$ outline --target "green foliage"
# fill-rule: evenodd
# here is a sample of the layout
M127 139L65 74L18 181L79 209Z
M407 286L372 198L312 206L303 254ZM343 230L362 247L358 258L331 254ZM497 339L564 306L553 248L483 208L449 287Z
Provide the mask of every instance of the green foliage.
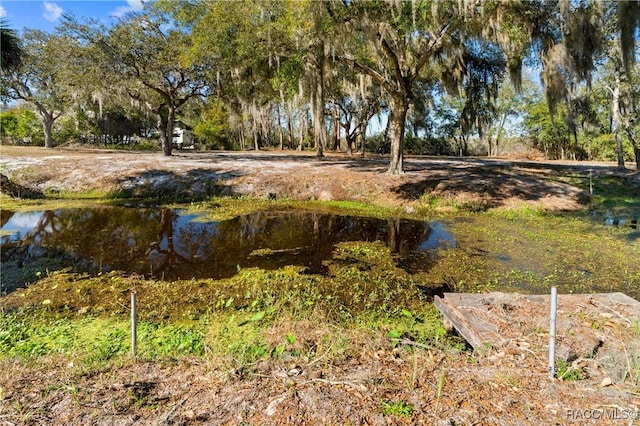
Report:
M69 321L65 319L58 319L48 320L40 316L33 317L27 313L23 314L5 314L1 315L3 327L0 331L0 346L1 352L8 356L19 356L32 357L60 353L69 355L73 352L82 351L85 355L85 360L90 363L106 361L127 351L126 328L125 324L103 319L86 318L79 321Z
M449 141L443 138L418 138L420 137L407 136L404 140L404 145L407 153L415 155L456 155Z
M228 150L237 148L230 139L229 116L227 109L223 103L219 101L209 101L201 113L200 119L193 129L193 135L199 142L203 144L205 149L221 149Z
M24 54L19 37L18 37L14 29L8 27L7 22L3 16L0 20L0 41L1 45L0 50L0 69L2 73L7 72L17 68L22 64L22 57Z
M22 58L22 65L13 72L0 74L0 95L5 99L28 102L40 115L44 129L46 147L53 147L54 141L50 131L52 126L57 119L71 107L71 102L74 95L74 83L81 74L81 65L78 59L80 46L77 40L59 32L48 33L38 30L26 30L22 35L24 54Z
M382 401L381 405L383 414L388 415L396 415L402 417L411 417L416 408L409 404L405 401L399 400L401 401Z
M511 209L492 210L488 212L488 215L493 216L500 217L512 221L516 221L526 219L530 219L543 216L546 214L543 208L538 206L533 206L529 204L523 204L522 206L510 208Z
M141 322L138 326L139 356L153 359L171 356L173 357L191 355L202 356L205 352L205 339L206 331L203 324L195 323L187 323L167 324L147 322Z
M299 54L293 54L283 62L271 80L272 87L276 91L282 90L283 94L288 98L294 97L297 93L299 88L297 83L302 75L303 57Z
M556 377L563 380L568 381L577 381L585 379L584 373L581 368L573 366L572 363L562 360L558 360L556 368Z
M378 134L380 135L376 135L366 138L366 151L379 155L384 154L388 154L390 151L390 141L382 134Z
M384 155L391 151L390 137L393 141L394 159L403 145L407 154L444 155L466 153L468 141L460 135L477 134L499 140L508 118L523 110L525 138L551 158L614 159L616 154L611 135L609 92L618 55L610 55L595 75L592 58L606 49L605 42L614 37L615 24L602 29L594 26L601 12L614 17L615 1L602 9L590 1L571 4L571 20L553 3L484 2L474 9L465 3L421 1L395 3L393 7L377 2L320 3L311 1L177 2L163 0L147 3L142 13L128 15L111 25L65 19L62 26L50 34L30 30L24 33L24 58L20 74L26 85L6 75L2 75L2 97L28 101L55 122L54 116L65 117L56 130L56 143L91 139L91 135L115 135L99 126L100 120L116 110L134 121L144 118L146 128L160 122L158 130L166 150L170 148L168 118L186 114L189 98L203 99L205 105L201 112L199 101L192 114L195 135L206 149L239 149L255 136L265 146L283 145L313 147L323 125L308 127L311 102L350 105L350 111L337 112L343 126L367 122L382 109L411 106L406 124L414 133L398 141L401 133L369 137L367 151ZM624 111L622 134L626 159L634 158L630 143L638 121L632 110L637 69L624 70L620 95ZM516 89L522 88L522 67L524 59L542 64L548 96L509 90L510 85L498 86L508 73ZM3 118L2 137L23 143L43 143L44 132L19 131L15 118ZM582 83L591 73L598 77L592 94ZM549 46L562 46L566 58L551 58ZM570 103L557 107L552 120L547 101ZM326 113L311 120L328 122ZM577 125L577 140L573 135L573 122ZM77 119L77 130L69 117Z
M548 158L553 159L565 158L570 153L569 148L571 141L571 137L565 119L567 112L566 108L563 106L558 107L558 112L554 118L550 115L548 106L546 100L538 97L531 100L524 117L523 124L534 147L540 150L546 154Z
M590 200L590 206L594 209L607 209L614 213L621 212L631 212L640 210L640 189L625 177L615 176L598 176L593 179L593 195Z
M617 154L615 138L615 134L604 133L591 138L587 142L587 149L589 150L591 159L598 161L617 161ZM626 161L630 161L634 158L632 146L625 139L623 142L623 155Z
M36 357L59 353L67 355L80 354L83 361L91 365L103 363L130 353L130 343L129 324L124 317L120 320L96 317L48 319L41 316L33 316L25 312L16 314L4 314L0 317L2 324L0 331L0 352L6 356ZM138 355L144 359L152 359L193 355L204 356L204 326L200 324L188 324L184 323L168 324L145 322L139 322L138 327Z
M616 153L614 134L605 133L594 137L590 139L589 144L589 148L591 155L594 160L607 161L616 160Z
M28 145L41 145L44 140L44 132L40 121L35 112L25 107L17 107L15 108L0 112L0 139L4 141L7 140L15 144Z
M18 125L18 118L15 114L10 111L4 111L0 113L0 135L3 139L12 135L16 134L16 130Z
M58 144L63 144L68 143L77 142L80 138L81 133L76 124L76 121L74 117L66 116L60 118L57 122L54 131L54 138Z

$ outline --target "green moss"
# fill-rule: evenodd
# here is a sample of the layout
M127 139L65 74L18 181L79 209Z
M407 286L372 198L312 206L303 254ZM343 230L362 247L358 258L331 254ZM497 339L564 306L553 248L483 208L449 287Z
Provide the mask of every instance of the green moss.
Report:
M10 197L0 193L0 204L3 210L26 212L32 211L53 210L68 208L73 208L88 207L105 204L110 204L115 201L106 198L102 198L94 193L81 194L75 193L72 195L67 193L62 197L47 197L40 199L19 199Z
M294 209L346 215L354 215L381 218L397 215L398 211L385 207L350 201L333 201L329 202L315 201L303 201L284 199L275 200L259 199L249 199L242 197L214 197L209 199L188 204L175 204L170 207L183 208L192 213L199 213L201 221L219 221L231 219L238 216L245 215L261 210L275 209L279 210Z

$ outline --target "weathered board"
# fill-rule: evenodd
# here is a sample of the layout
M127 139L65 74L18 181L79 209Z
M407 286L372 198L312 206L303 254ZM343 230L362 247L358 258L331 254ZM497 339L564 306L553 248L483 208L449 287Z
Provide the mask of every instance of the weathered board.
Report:
M445 323L456 329L478 353L484 353L490 350L518 349L543 356L542 352L548 348L548 338L550 307L550 295L529 295L493 292L485 294L446 293L441 297L436 296L434 300L435 304L445 318ZM558 348L555 353L568 360L592 356L603 344L607 339L614 339L616 335L633 336L640 342L640 334L624 332L635 327L640 330L640 302L622 293L617 293L583 294L559 294L557 301L556 340Z

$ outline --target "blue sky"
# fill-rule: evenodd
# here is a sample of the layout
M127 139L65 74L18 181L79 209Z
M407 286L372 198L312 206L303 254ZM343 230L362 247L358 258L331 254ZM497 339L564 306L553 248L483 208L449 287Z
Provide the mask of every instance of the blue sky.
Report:
M6 20L10 28L21 31L25 28L38 29L49 32L53 30L58 24L63 13L71 13L77 18L94 18L108 23L112 20L130 11L137 11L142 9L143 0L41 0L0 0L0 17Z

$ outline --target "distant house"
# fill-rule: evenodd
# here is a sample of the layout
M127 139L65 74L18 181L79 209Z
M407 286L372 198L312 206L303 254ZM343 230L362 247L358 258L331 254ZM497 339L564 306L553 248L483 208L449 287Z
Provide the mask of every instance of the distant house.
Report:
M182 123L177 122L174 127L172 139L172 143L177 149L181 149L185 148L192 149L193 147L193 141L191 129L187 126Z

